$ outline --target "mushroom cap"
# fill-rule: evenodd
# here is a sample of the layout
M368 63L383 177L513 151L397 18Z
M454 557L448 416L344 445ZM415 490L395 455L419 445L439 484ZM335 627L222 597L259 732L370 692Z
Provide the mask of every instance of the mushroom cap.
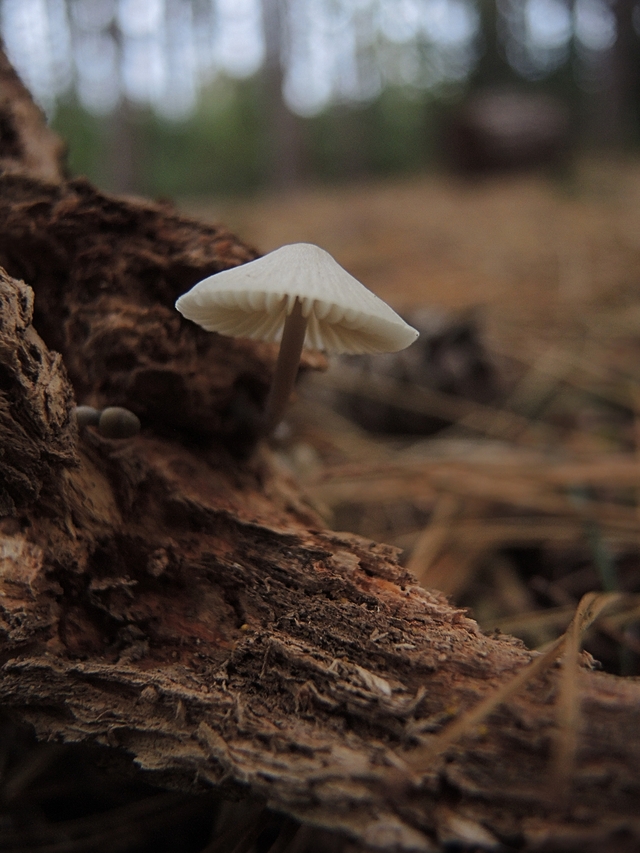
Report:
M280 341L286 316L290 314L297 298L302 304L302 315L308 319L305 344L308 348L339 353L361 353L394 352L405 348L415 341L419 334L386 304L342 268L326 251L312 244L298 243L284 246L256 260L213 275L200 282L177 300L176 307L184 316L208 330L231 336L250 338L269 342Z

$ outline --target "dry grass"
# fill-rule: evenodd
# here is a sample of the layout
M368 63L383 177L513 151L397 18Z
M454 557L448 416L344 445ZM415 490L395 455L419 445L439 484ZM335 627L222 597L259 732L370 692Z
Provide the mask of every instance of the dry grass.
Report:
M535 176L466 183L431 177L330 189L314 189L287 195L216 205L186 205L192 212L220 219L265 252L286 242L311 241L326 247L348 269L399 310L428 305L454 309L479 309L485 345L502 371L509 390L500 406L490 407L379 377L366 382L343 371L313 378L291 414L292 433L283 444L283 457L305 484L310 497L331 524L400 546L406 563L424 585L440 588L471 608L483 626L514 632L536 647L552 641L568 626L580 598L591 590L640 592L640 292L640 163L583 163L560 184ZM435 438L397 441L370 436L318 403L314 387L358 387L360 394L449 419L454 426ZM640 674L640 616L636 606L629 614L602 623L587 645L611 670Z

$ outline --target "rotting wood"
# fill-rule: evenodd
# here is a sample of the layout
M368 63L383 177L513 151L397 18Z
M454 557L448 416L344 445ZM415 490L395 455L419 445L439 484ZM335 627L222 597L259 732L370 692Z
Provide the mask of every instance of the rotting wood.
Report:
M169 308L175 289L202 270L247 259L250 252L225 232L182 219L160 207L103 196L84 182L54 186L24 176L1 178L2 260L36 288L35 329L62 350L76 392L97 403L136 404L143 417L143 434L123 442L105 440L89 429L77 437L69 418L73 396L60 362L30 328L26 285L3 277L0 340L3 457L33 488L15 489L3 472L3 486L11 499L0 522L0 701L45 740L101 744L130 757L164 785L185 789L234 786L309 824L340 829L365 849L427 851L452 843L485 849L505 845L532 850L634 850L640 843L637 803L640 790L640 684L584 669L577 675L583 703L575 777L566 800L549 798L557 678L553 670L515 696L472 737L454 745L418 781L409 771L407 759L451 718L471 707L533 658L513 638L484 636L473 621L437 593L424 591L397 563L393 548L324 529L294 483L284 477L265 446L239 461L225 447L220 411L237 395L239 377L264 384L273 364L273 351L219 340L176 321ZM149 368L148 359L189 392L157 404L136 399L129 375ZM112 347L133 357L133 363L109 364Z
M48 184L32 176L10 172L0 175L0 263L13 277L25 280L37 292L34 323L48 346L61 353L79 402L101 407L116 404L132 409L146 425L167 432L176 429L199 436L226 435L229 440L251 445L252 418L267 394L278 346L243 340L233 340L203 331L182 320L174 308L176 298L203 277L257 257L257 253L221 226L204 224L180 216L168 206L105 195L83 180ZM307 352L300 363L303 368L325 366L324 356Z
M322 529L292 484L274 467L268 450L260 447L247 462L234 461L216 442L196 448L146 432L125 442L109 441L88 429L54 483L2 521L0 593L3 638L2 703L34 726L39 738L103 744L130 753L138 765L178 787L236 784L303 821L342 830L368 847L425 851L456 834L520 841L529 848L553 849L559 836L570 846L595 849L605 836L615 850L616 832L640 838L637 818L640 685L586 670L579 674L584 704L578 768L571 798L564 805L547 800L554 719L555 676L538 681L494 715L477 739L468 740L437 761L419 785L412 781L404 760L451 716L475 703L532 658L517 640L482 636L474 622L439 595L422 590L396 562L393 548ZM16 342L8 317L12 309L23 319L24 285L4 279L4 321L20 357L28 338ZM4 400L21 399L25 391L17 374L1 389ZM29 416L39 428L28 434L35 445L49 411L36 405ZM71 389L61 377L59 393L67 408ZM49 385L50 373L43 369L33 381Z
M24 284L13 282L0 268L0 517L11 514L37 499L43 487L57 491L60 487L60 470L77 461L77 431L72 419L73 393L68 383L61 357L49 351L31 325L33 310L33 290Z

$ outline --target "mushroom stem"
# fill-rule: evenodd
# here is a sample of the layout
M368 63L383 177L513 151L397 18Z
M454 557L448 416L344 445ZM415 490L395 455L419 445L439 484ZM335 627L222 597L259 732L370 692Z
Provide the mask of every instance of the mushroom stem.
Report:
M281 420L296 379L308 321L302 314L302 302L296 298L292 311L286 318L279 352L275 370L265 409L265 430L268 435Z

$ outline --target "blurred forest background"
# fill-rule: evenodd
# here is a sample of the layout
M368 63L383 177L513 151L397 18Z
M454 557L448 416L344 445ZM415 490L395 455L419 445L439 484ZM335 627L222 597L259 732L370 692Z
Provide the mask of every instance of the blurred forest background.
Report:
M564 121L564 143L575 150L631 150L639 144L638 93L640 74L640 4L633 0L1 0L1 32L12 62L69 145L71 172L86 175L102 188L165 197L245 193L265 188L411 172L451 165L469 165L451 140L460 109L476 92L514 91L551 98L557 121ZM501 123L519 120L508 114Z

